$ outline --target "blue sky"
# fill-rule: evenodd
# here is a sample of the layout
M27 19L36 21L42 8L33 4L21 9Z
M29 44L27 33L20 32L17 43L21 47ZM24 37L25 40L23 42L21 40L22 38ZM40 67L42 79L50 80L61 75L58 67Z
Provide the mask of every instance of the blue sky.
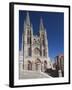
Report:
M44 25L44 26L46 29L48 41L49 55L52 59L53 58L58 55L61 54L65 53L64 52L64 13L58 12L42 12L38 11L40 12L36 11L29 11L30 20L33 26L33 30L34 34L38 34L39 31L40 19L42 17ZM21 11L20 9L19 14L19 49L21 49L22 34L24 29L23 30L24 26L24 21L26 18L27 11Z

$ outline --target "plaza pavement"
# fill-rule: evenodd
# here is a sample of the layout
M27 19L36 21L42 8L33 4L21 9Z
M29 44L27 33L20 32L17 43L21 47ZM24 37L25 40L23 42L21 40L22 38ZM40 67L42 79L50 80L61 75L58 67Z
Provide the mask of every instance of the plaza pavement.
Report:
M47 74L43 72L35 71L28 71L22 70L24 71L20 71L19 75L19 79L29 79L42 78L53 78Z

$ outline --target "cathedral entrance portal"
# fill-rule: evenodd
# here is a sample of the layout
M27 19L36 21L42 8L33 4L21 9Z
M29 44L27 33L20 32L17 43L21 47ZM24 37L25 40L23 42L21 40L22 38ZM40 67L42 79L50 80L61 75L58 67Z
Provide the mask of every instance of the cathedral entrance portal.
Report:
M29 60L28 63L28 70L32 70L32 64Z
M44 71L46 71L47 67L47 61L44 61Z
M41 62L38 58L36 61L36 69L37 71L41 71Z

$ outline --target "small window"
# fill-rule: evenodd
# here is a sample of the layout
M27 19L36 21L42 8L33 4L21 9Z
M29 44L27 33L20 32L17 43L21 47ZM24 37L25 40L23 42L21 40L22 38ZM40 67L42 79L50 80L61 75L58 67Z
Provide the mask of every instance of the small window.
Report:
M31 44L31 37L27 37L27 44Z
M32 51L31 53L31 48L32 47L28 48L28 56L31 56Z
M29 60L28 63L28 70L32 70L32 64Z
M43 56L45 56L45 48L43 51Z
M27 34L28 35L30 35L30 31L28 29Z

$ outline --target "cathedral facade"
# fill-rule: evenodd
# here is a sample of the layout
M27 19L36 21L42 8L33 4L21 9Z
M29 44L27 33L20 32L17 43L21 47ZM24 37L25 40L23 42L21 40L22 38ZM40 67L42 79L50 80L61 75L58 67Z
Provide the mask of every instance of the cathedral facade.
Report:
M34 32L32 24L30 21L29 12L27 12L26 19L24 22L24 29L22 35L22 46L21 50L23 54L23 56L22 61L23 59L22 66L23 71L24 70L39 71L43 72L47 69L52 67L50 57L49 59L48 44L47 35L45 27L44 27L42 18L40 19L39 34L38 35L34 35L34 33L32 32Z

